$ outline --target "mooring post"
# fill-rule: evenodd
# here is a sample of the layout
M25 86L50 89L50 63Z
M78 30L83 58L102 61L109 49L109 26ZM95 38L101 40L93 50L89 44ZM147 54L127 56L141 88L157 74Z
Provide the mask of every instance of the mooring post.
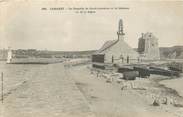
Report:
M124 61L124 57L122 55L122 64Z
M127 56L127 63L129 63L129 56Z
M1 82L2 82L1 86L2 84L1 89L2 91L1 98L3 104L3 98L4 98L3 94L4 96L3 91L3 72L1 72Z
M112 64L114 61L114 56L112 56Z

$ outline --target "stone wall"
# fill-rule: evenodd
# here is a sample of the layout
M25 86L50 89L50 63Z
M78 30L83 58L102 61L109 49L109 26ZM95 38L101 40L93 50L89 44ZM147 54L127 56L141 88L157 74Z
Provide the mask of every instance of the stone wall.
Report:
M158 39L151 33L148 32L144 34L142 32L142 35L139 39L138 50L139 54L143 55L144 59L149 59L153 60L151 59L155 60L160 59L159 47L158 43Z

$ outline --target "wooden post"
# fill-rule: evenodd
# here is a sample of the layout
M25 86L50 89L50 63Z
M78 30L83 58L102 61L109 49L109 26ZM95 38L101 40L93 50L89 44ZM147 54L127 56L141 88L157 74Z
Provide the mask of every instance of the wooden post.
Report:
M112 64L114 61L114 57L112 55Z
M4 99L3 88L3 72L1 72L1 80L2 84L1 88L2 92L1 96L2 104Z
M129 63L129 56L127 56L127 63Z

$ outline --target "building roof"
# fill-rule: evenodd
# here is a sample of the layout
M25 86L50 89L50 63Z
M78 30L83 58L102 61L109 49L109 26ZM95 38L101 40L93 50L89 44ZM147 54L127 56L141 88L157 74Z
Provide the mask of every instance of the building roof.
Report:
M139 56L138 52L137 52L132 48L123 40L111 40L104 43L104 45L94 54L105 54L105 51L109 49L110 48L111 48L115 45L119 43L120 45L118 46L120 47L115 49L119 49L118 50L121 54L125 53L133 56Z
M114 45L119 41L117 40L110 40L106 42L105 42L103 46L96 52L99 53L109 48Z

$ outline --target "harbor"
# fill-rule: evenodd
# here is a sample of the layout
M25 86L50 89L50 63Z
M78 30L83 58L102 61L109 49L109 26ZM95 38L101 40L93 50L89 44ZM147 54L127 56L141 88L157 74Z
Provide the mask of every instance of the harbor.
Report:
M158 44L158 39L151 33L142 33L138 43L138 49L134 49L128 45L124 37L123 20L120 18L118 25L117 38L116 40L108 41L98 50L72 52L50 51L30 49L24 50L20 49L16 50L8 49L5 54L7 57L6 61L1 61L0 67L2 71L1 90L1 103L0 105L2 117L10 117L14 114L14 117L61 117L112 117L110 116L117 117L123 116L128 117L134 116L139 117L154 117L158 116L167 117L182 117L183 113L183 102L182 91L183 63L182 59L160 59L161 53ZM172 80L176 83L171 84Z
M67 117L118 117L122 116L129 117L133 116L140 117L154 117L158 116L167 117L182 117L183 113L183 103L182 90L183 63L182 59L160 59L161 53L158 44L158 39L151 33L143 33L139 39L138 48L136 50L129 46L124 37L123 20L120 18L118 25L117 40L108 41L98 50L71 52L60 52L29 49L25 50L13 50L10 48L6 51L7 61L1 61L0 65L2 76L1 85L2 89L1 98L2 103L0 105L2 117L10 117L14 114L14 117L56 117L60 116ZM171 84L172 80L176 83Z
M98 1L72 1L46 0L42 1L36 0L1 0L0 5L0 36L0 117L183 117L183 35L182 31L183 27L183 6L183 2L179 1L117 1L110 1L106 0Z

